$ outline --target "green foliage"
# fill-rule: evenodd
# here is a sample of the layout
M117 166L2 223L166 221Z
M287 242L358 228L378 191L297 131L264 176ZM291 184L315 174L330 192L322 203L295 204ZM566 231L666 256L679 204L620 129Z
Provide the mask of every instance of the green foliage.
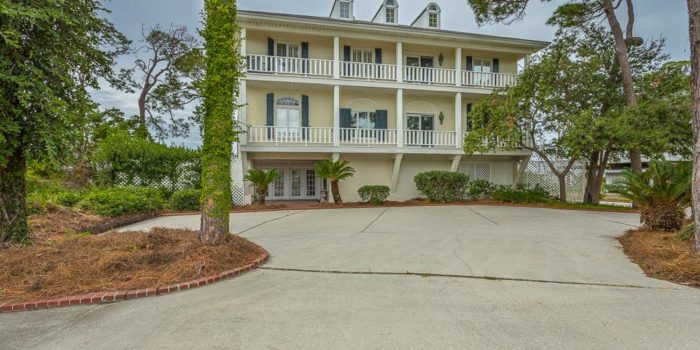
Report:
M417 174L414 178L417 189L427 197L432 202L448 203L458 201L464 198L469 178L466 174L460 172L442 171L431 171Z
M81 192L74 189L66 188L62 186L59 180L46 177L33 171L29 171L27 175L27 207L30 214L35 214L42 213L51 208L63 206L64 207L73 207L81 200Z
M69 207L73 207L77 205L80 201L81 199L81 194L75 191L66 191L58 195L57 199L58 203L64 206Z
M234 98L238 93L238 89L242 59L238 51L239 43L238 35L239 31L235 0L204 0L204 29L200 32L204 39L206 71L202 87L204 102L202 164L202 213L203 217L200 238L205 244L217 244L229 231L229 212L232 206L231 176L230 171L232 142L237 141L237 133L232 116L235 108Z
M127 41L106 18L105 11L99 0L76 0L72 1L1 1L0 7L0 201L3 205L0 211L0 243L11 240L22 241L27 238L25 173L27 161L38 161L46 163L56 163L68 153L73 134L79 125L76 120L85 109L92 108L88 89L99 89L99 78L111 79L115 53L120 51ZM106 52L110 48L116 48L115 52Z
M148 187L160 187L164 181L170 183L169 191L175 191L177 183L186 180L184 187L197 188L201 182L199 178L201 152L180 147L170 147L139 137L130 135L126 132L120 131L113 133L100 142L93 158L96 170L96 178L100 184L109 186L120 185L120 177L124 178L126 184Z
M316 171L319 177L330 181L331 185L331 189L335 203L342 203L342 200L339 189L339 182L355 175L355 169L349 166L349 161L334 161L326 159L321 161L316 164Z
M266 170L258 169L250 169L244 179L254 185L257 196L259 202L264 205L268 194L268 189L269 185L276 181L281 175L277 169Z
M386 201L390 194L390 187L383 185L367 185L362 187L357 191L362 201L371 203L375 205L381 205Z
M547 203L552 202L552 198L547 191L538 184L531 187L525 184L519 184L514 187L502 185L496 187L492 194L492 198L498 201L510 203Z
M201 191L196 189L182 189L174 192L171 199L171 209L178 211L197 211L200 209Z
M477 200L480 199L490 198L493 192L497 187L489 181L485 180L478 179L470 182L467 187L467 194L469 199Z
M690 241L694 239L695 235L695 227L696 227L694 223L691 223L682 228L677 234L677 238L680 240L685 241Z
M650 163L648 170L641 173L637 173L630 170L623 172L624 182L609 186L609 192L619 194L639 205L641 209L641 220L649 229L671 232L680 229L685 215L682 211L691 204L691 189L692 165L688 162L674 163L657 161Z
M115 187L109 188L96 188L84 195L80 203L81 208L99 215L106 216L116 216L157 211L163 209L163 202L158 190L149 188L127 187L119 188Z

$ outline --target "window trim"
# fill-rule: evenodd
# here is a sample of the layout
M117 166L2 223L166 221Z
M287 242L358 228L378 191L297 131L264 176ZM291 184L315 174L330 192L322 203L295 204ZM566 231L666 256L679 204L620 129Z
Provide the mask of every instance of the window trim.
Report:
M358 63L375 63L375 56L374 58L375 53L374 49L373 49L358 47L357 48L353 47L351 53L351 62ZM364 53L369 55L370 61L371 62L357 61L354 60L355 56L355 52L364 52Z
M302 121L301 110L301 101L293 96L282 96L275 100L274 107L274 126L284 128L301 128ZM289 110L298 110L298 125L292 126L287 125L285 126L281 126L278 121L278 109L283 108ZM294 105L280 105L278 102L285 99L291 99L293 100L298 104Z
M301 44L297 42L293 42L277 41L274 46L274 56L277 57L301 58ZM285 45L287 49L287 56L278 56L278 45ZM297 46L297 50L298 56L290 56L288 55L289 51L289 46Z

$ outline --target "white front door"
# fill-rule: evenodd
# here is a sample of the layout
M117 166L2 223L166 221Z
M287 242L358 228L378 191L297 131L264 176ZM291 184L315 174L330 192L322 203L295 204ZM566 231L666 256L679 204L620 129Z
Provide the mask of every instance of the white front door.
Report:
M268 191L268 195L267 199L272 200L314 200L320 198L320 186L321 182L314 169L306 168L283 168L277 169L281 175L276 182L270 184Z

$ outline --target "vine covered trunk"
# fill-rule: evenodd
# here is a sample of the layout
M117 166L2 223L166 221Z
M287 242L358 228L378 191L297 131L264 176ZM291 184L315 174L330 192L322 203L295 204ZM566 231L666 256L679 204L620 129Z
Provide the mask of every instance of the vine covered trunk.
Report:
M692 121L694 140L694 157L692 187L692 201L695 226L695 250L700 253L700 149L700 0L688 0L689 28L689 33L691 48L691 75L692 97Z
M24 240L28 237L28 230L26 204L26 184L25 180L26 166L26 162L21 148L16 148L10 157L8 158L5 166L0 166L0 243L11 241L20 242Z

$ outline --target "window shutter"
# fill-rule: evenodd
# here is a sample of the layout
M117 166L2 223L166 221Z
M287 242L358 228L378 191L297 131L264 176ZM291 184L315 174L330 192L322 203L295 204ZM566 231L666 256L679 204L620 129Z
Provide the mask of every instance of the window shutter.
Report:
M341 108L340 111L340 128L350 128L351 126L352 117L352 113L351 109ZM349 138L350 134L347 130L343 132L341 129L341 140L346 140Z
M267 120L266 125L269 127L274 126L274 94L272 93L268 93L267 96ZM272 128L268 128L268 132L267 133L268 139L272 139Z
M499 60L498 58L494 58L492 61L493 73L499 73Z
M388 114L387 110L376 110L375 113L375 129L383 130L387 130L388 128ZM378 137L379 141L384 141L386 136L386 131L383 131L378 133Z
M375 63L380 64L382 64L382 49L380 48L376 48L375 51Z
M467 56L466 59L466 70L469 71L473 71L473 57L471 56Z
M304 139L307 139L308 134L308 130L309 124L309 97L306 95L302 95L301 107L302 127L303 128L302 135Z
M268 37L268 55L270 56L274 56L275 44L275 43L273 39Z
M472 119L470 116L471 110L472 112L473 105L472 103L468 103L467 106L467 116L466 131L471 131L472 129Z
M349 46L344 46L344 61L348 61L347 62L351 61L351 47Z
M309 43L307 42L302 42L301 45L301 58L306 59L310 58L309 57ZM307 61L303 61L302 64L302 73L307 73L309 70L309 62Z

